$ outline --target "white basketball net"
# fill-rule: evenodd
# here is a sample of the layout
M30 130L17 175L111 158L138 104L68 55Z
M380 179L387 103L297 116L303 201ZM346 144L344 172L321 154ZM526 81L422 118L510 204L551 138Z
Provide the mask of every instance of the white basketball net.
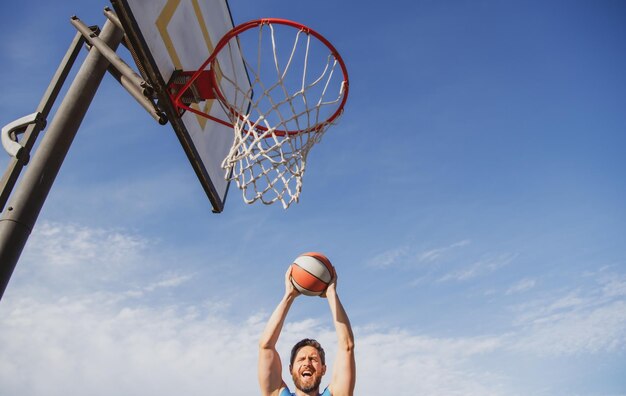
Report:
M222 165L228 179L235 182L242 191L245 203L252 203L258 200L267 205L280 201L285 209L298 200L302 189L302 181L310 149L321 140L327 128L338 120L327 121L337 110L345 93L343 77L337 58L330 50L309 33L290 27L268 24L262 24L245 37L244 32L231 39L218 56L214 65L232 61L241 51L250 81L238 81L237 75L227 75L216 66L211 66L218 77L217 84L222 95L220 102L234 127L234 142ZM246 44L254 47L253 56L245 56ZM289 33L290 38L285 41L283 33Z

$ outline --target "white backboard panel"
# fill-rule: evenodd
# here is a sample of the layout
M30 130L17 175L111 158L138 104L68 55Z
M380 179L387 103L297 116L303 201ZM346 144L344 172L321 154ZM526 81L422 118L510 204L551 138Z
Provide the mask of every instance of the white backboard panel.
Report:
M233 141L233 129L189 112L185 113L179 118L165 87L175 70L194 71L206 60L221 37L232 28L233 24L227 0L110 0L123 26L131 46L136 54L135 58L142 73L155 90L159 101L159 105L166 114L178 137L216 212L222 212L229 185L220 164L228 152ZM199 109L221 119L228 120L220 105L213 99L199 104ZM239 81L248 81L245 67L243 61L223 67L230 67L240 77Z

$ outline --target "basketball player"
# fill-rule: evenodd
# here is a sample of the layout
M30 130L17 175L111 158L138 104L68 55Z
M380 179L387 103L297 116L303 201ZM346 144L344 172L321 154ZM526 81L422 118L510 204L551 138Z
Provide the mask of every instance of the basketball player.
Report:
M282 329L287 314L294 300L300 293L293 285L291 281L291 265L285 275L285 295L272 314L260 339L259 350L258 376L262 396L319 396L321 379L326 371L324 350L316 340L304 339L294 346L291 353L289 369L295 385L295 393L291 393L282 377L282 364L278 353L275 347ZM353 396L356 377L356 372L354 352L354 338L348 317L340 301L336 291L337 278L335 274L332 280L323 296L327 299L338 338L337 354L330 384L323 391L320 396Z

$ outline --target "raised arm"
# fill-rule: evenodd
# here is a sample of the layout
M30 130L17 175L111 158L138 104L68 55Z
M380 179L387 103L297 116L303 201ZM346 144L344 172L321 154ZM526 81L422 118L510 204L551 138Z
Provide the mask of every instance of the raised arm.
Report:
M354 352L354 338L351 326L346 312L336 292L336 275L326 291L326 297L328 301L333 319L338 339L338 345L336 359L334 363L333 374L329 388L332 396L353 396L356 380L356 366Z
M277 396L281 388L286 386L282 377L282 366L280 358L276 348L276 344L281 332L288 312L295 298L300 294L293 286L291 282L291 268L290 266L285 275L285 294L272 314L260 339L259 344L258 378L262 396Z

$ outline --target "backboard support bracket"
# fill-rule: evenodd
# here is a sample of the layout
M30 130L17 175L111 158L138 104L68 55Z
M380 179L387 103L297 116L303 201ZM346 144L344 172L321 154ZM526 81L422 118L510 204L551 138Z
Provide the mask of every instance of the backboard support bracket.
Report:
M154 100L154 90L150 84L141 76L137 73L107 45L98 36L98 32L84 24L79 18L73 16L70 21L74 26L83 36L89 45L96 48L110 63L108 71L126 90L159 124L163 125L167 124L168 119L164 112L159 109ZM116 26L120 28L121 24L114 14L107 9L105 9L104 15Z

